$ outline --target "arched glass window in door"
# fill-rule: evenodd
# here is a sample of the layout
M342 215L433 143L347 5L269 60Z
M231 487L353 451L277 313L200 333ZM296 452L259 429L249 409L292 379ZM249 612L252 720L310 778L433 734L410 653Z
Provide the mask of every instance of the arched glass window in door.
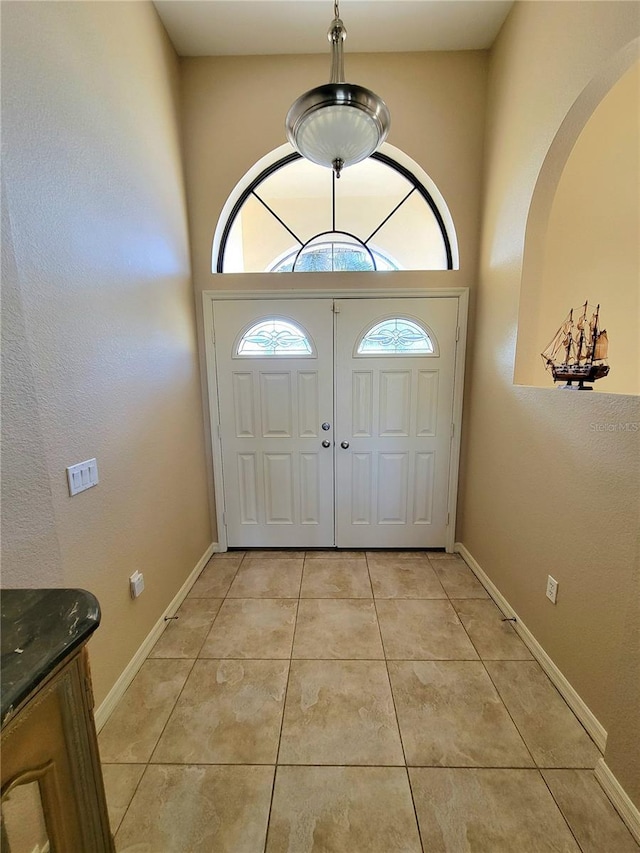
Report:
M433 345L436 337L420 323L415 320L405 317L389 317L377 322L362 335L356 347L355 354L359 356L400 355L438 355L437 345Z
M344 170L340 179L336 179L333 171L313 164L294 152L286 154L257 172L225 207L214 239L213 272L256 272L369 271L415 269L454 269L457 259L450 215L441 201L437 204L432 193L407 165L380 151L366 160Z
M281 317L268 317L256 323L241 333L234 347L234 358L277 357L315 357L315 351L310 338L306 332L296 324L289 320Z

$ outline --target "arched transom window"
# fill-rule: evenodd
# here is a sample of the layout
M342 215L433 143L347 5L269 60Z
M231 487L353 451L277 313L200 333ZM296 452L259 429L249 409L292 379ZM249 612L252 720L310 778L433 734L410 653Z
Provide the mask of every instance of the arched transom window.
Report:
M409 168L383 152L376 152L370 158L346 169L338 180L332 171L305 160L296 153L289 153L257 173L238 194L234 204L227 203L216 232L213 262L213 272L290 272L425 269L454 269L454 252L443 214L429 191Z

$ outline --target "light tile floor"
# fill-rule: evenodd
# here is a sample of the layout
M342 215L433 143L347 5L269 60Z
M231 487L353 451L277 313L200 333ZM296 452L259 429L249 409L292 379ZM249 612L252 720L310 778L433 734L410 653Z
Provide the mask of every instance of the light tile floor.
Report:
M119 853L488 853L638 853L639 849L592 774L600 752L461 558L432 552L254 552L216 555L202 573L99 736L110 815Z

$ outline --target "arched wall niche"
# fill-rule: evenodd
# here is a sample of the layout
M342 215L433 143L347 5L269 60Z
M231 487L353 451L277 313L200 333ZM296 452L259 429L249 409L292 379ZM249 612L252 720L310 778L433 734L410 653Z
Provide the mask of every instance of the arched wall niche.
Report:
M638 157L638 94L640 83L640 39L629 43L578 96L552 141L537 180L527 220L523 258L514 378L516 384L554 389L551 375L545 371L540 354L568 312L585 302L602 304L602 316L610 338L610 375L595 384L595 390L607 393L640 394L640 352L638 344L640 321L639 255L636 236L640 221ZM626 161L628 174L621 171Z

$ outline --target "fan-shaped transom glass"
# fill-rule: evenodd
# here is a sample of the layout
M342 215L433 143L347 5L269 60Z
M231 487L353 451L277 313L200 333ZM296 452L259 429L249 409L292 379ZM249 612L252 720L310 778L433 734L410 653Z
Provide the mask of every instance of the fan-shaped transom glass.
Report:
M299 327L290 321L279 318L268 318L255 324L241 335L237 344L234 355L238 357L268 357L272 356L305 357L314 357L314 350L308 335Z
M290 272L294 270L302 272L317 271L329 272L333 271L398 270L398 266L393 259L385 256L373 247L365 247L345 241L335 240L328 241L315 238L319 241L308 245L304 253L300 252L298 248L292 248L283 258L278 258L269 271L274 272Z
M378 322L363 335L356 349L356 355L434 355L435 351L433 340L424 328L415 321L405 318L394 317Z
M332 171L291 154L263 170L242 192L223 227L214 266L216 272L354 271L389 269L453 269L451 244L442 216L428 190L409 170L379 151L369 158L344 170L338 181ZM379 258L394 258L393 264L377 263ZM290 266L283 264L283 258L294 257Z

